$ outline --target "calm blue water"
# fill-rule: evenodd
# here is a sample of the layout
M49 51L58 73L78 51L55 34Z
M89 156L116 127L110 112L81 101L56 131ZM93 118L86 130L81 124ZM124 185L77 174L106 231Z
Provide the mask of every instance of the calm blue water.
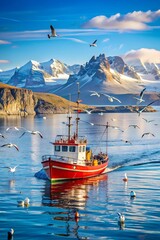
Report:
M86 121L105 124L109 122L110 125L119 126L124 132L109 127L109 134L108 151L110 159L109 169L113 171L99 177L81 181L79 180L50 186L48 182L44 180L35 178L34 174L41 169L41 156L45 154L53 154L52 146L49 142L53 141L57 134L66 134L66 125L61 123L66 121L66 115L59 115L47 116L45 120L41 117L30 117L26 118L12 117L0 117L0 133L4 134L5 139L0 138L0 145L10 142L15 143L19 148L19 152L14 148L0 148L0 240L7 239L7 231L11 228L15 229L14 240L28 240L79 239L88 239L92 240L97 239L128 239L160 239L160 193L159 189L160 181L160 112L154 113L144 113L139 117L136 113L122 114L105 114L102 116L95 114L80 114L81 120ZM104 133L104 128L100 126L92 126L81 121L80 126L80 134L88 136L89 143L96 151L104 150L106 146L106 142ZM43 139L36 135L25 134L22 138L18 138L24 131L17 131L13 129L6 131L7 128L13 126L24 127L29 130L38 130L43 134ZM17 206L17 200L30 197L30 205L27 207L21 207ZM117 212L124 213L126 220L124 226L119 226L117 219ZM74 209L78 209L80 214L80 220L75 222L74 213ZM18 165L15 174L9 172L6 167ZM131 189L135 191L137 195L135 199L130 199L130 193ZM123 182L124 173L127 173L129 179L127 183ZM150 132L156 136L148 135L141 137L144 132ZM131 124L137 124L139 128L127 127ZM143 118L154 121L147 123ZM130 140L131 144L123 142ZM113 117L117 121L111 121Z

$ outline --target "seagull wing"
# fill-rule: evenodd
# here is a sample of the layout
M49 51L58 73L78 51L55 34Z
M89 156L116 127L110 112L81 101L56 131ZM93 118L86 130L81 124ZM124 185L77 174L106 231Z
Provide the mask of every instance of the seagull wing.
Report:
M18 149L17 145L13 144L13 146L17 149L15 150L19 151L19 147Z
M156 101L153 101L140 110L139 113L143 112L146 108L156 102L158 100L154 100Z
M5 147L10 145L8 144L5 144L1 145L1 147Z
M38 133L40 137L43 138L42 134L38 131L37 130L37 135Z
M142 134L141 138L145 137L144 136L149 134L150 133L145 133L143 134Z
M20 138L27 132L23 132L23 134L18 138Z
M52 36L56 36L56 32L53 26L51 25L50 24L50 28L51 30Z
M140 98L142 98L145 90L147 89L145 88L141 91L140 96Z
M96 39L92 44L94 44L98 41Z
M118 99L114 97L112 97L112 98L120 103L122 102Z

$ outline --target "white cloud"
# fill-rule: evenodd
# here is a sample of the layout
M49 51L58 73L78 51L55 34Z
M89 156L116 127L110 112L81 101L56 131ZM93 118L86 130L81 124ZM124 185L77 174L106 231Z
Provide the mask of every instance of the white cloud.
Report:
M67 38L62 37L61 39L63 39L70 40L75 42L84 44L88 44L88 42L75 38L72 38L68 37L70 38L66 37Z
M9 60L0 60L0 64L4 64L9 63Z
M104 38L102 42L107 42L111 39L108 38L105 38L105 40Z
M152 27L147 23L150 23L159 18L160 18L160 10L154 11L148 10L150 11L145 12L139 11L135 11L131 13L125 14L127 15L122 15L119 13L116 14L110 17L109 18L103 15L94 17L83 25L84 28L92 28L107 29L113 31L122 31L139 30L137 31L151 29Z
M11 44L11 42L3 40L0 40L0 45L2 45L3 43L3 45L7 44Z
M160 63L160 51L153 49L142 48L137 50L132 50L123 55L122 57L124 60L124 61L128 62L132 62L137 59L139 59L143 62Z

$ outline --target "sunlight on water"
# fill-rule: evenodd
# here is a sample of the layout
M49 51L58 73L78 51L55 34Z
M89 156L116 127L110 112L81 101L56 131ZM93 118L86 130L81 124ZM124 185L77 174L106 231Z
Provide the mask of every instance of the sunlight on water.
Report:
M53 148L50 142L54 140L56 134L66 134L66 125L62 123L65 119L66 115L60 115L46 116L45 121L42 116L25 118L13 117L0 118L0 131L6 138L0 138L0 145L10 142L15 143L19 148L19 152L14 148L0 148L0 173L1 177L0 192L0 201L1 239L7 239L7 231L11 228L15 229L14 239L19 240L32 239L36 240L47 239L88 239L92 240L97 239L146 239L158 239L160 235L159 224L159 214L160 200L159 187L160 177L159 173L160 169L160 162L159 158L160 150L160 138L159 129L160 112L154 113L146 113L139 117L137 114L127 113L104 114L103 116L95 114L80 114L82 121L92 122L100 124L107 124L120 127L122 131L109 127L108 142L106 147L106 138L103 127L80 123L80 135L86 135L90 146L96 151L103 150L107 148L110 160L109 167L106 174L93 178L59 183L51 186L47 180L38 179L33 176L42 168L41 161L41 156L45 154L53 154ZM43 136L43 140L38 136L27 134L20 138L24 130L17 131L13 129L6 131L7 128L12 126L24 127L29 130L39 130ZM18 206L17 201L25 199L27 197L31 198L29 206ZM117 212L123 213L126 219L124 224L118 224L118 216ZM8 172L8 166L17 166L16 172L12 173ZM130 190L136 191L136 197L132 199L130 197ZM79 211L80 219L75 219L75 210ZM126 172L128 177L128 182L122 181ZM152 132L155 136L150 135L142 136L146 132ZM139 128L128 127L135 123ZM143 118L154 121L147 123ZM112 118L117 119L113 122Z

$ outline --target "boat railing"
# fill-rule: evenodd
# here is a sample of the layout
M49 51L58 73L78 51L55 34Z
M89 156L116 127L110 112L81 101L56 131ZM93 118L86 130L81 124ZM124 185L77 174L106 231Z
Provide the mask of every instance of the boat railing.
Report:
M51 160L51 161L53 160L67 163L74 164L82 165L86 166L86 165L90 166L95 165L95 161L97 166L98 165L108 161L108 156L105 156L107 157L102 159L98 158L100 159L96 158L96 159L94 158L90 160L85 160L87 159L82 160L78 160L74 158L62 156L52 155L43 155L42 158L42 162L48 161Z
M74 158L62 156L52 155L46 155L42 156L42 162L50 160L52 161L52 160L68 163L73 164L86 165L86 160L78 160Z
M78 136L78 137L77 139L74 135L69 138L71 139L68 139L68 135L57 135L55 141L55 143L68 143L69 140L70 144L72 142L75 144L85 144L87 143L87 139L86 136Z

